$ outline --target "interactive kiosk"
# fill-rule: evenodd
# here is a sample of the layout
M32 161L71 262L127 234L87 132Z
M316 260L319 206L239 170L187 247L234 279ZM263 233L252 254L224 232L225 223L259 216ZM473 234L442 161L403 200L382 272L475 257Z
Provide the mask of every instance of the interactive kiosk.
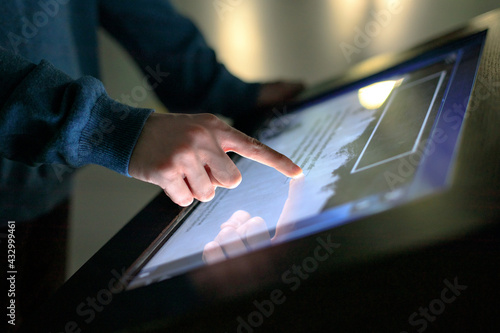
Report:
M500 294L496 283L499 279L500 151L500 10L475 18L467 27L404 53L371 59L351 69L342 77L307 91L297 103L281 108L279 114L253 124L252 134L268 145L290 157L303 168L305 176L290 180L269 167L235 156L244 181L234 190L218 189L212 202L195 204L182 210L161 193L73 276L23 328L26 332L41 331L54 332L191 331L248 332L271 331L383 331L404 332L482 330L499 326L494 317Z

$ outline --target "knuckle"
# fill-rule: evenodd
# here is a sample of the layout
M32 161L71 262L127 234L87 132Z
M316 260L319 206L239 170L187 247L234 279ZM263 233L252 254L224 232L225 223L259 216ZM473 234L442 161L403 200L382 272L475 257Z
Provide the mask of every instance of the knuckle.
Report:
M286 163L290 161L288 157L280 153L276 152L275 155L275 157L277 161L282 163Z
M196 159L196 155L195 150L191 144L192 143L185 142L181 143L174 148L170 159L168 163L171 169L177 168L183 165L189 165Z
M219 119L214 115L209 113L202 113L201 115L200 113L200 118L207 121L214 121Z
M212 114L201 114L200 117L200 123L208 130L213 133L215 131L223 133L234 130L231 126L230 126L224 121L218 117Z
M188 126L185 131L185 134L187 138L187 140L186 144L189 146L194 145L197 143L201 143L203 144L211 141L211 131L209 127L198 124L193 123Z
M217 125L221 120L216 116L212 114L206 113L202 113L204 114L200 114L199 117L202 122L212 126Z
M180 176L175 167L166 165L161 172L161 176L165 181L170 183Z
M168 160L164 160L157 163L154 168L154 172L167 182L170 182L179 177L179 170L178 166L173 159L166 159Z
M192 150L192 146L191 146L190 142L180 142L175 148L176 152L181 153L188 153Z
M204 127L198 124L192 123L186 127L185 132L185 133L189 139L199 137L197 136L204 132Z
M267 147L267 146L258 140L252 137L250 137L249 142L250 148L254 154L260 153L263 149Z

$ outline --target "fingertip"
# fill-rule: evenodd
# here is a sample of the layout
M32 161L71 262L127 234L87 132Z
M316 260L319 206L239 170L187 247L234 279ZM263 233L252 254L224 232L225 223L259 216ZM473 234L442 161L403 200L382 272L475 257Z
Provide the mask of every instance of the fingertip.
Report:
M235 174L229 182L228 180L228 183L226 187L229 189L233 189L239 186L242 181L242 176L238 169L238 172L236 173Z
M305 177L305 175L301 169L301 171L298 175L291 177L294 179L299 179Z
M198 198L199 201L204 202L208 202L212 200L215 196L215 190L212 191Z
M202 258L207 264L212 264L221 261L225 259L225 256L220 244L214 241L210 241L212 242L207 243L204 248Z
M187 207L191 205L193 203L194 199L195 198L190 198L192 199L187 199L183 200L178 203L181 207Z
M287 176L294 179L299 178L303 176L304 176L304 172L303 172L302 168L297 165L294 164L293 171Z
M227 188L231 189L234 189L238 187L241 183L242 179L240 178L238 181L234 182L235 183L231 185Z
M218 243L214 241L212 241L208 243L204 246L204 251L211 251L218 248L219 247L220 247Z

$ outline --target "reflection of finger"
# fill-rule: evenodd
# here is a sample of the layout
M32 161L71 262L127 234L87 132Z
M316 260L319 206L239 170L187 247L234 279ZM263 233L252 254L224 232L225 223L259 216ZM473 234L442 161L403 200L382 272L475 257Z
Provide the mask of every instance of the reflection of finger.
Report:
M297 216L297 211L303 201L302 202L304 184L305 182L305 175L300 175L302 176L290 180L289 186L288 197L285 203L281 214L278 220L276 228L276 232L273 240L276 240L280 237L285 236L293 231L294 231L294 222Z
M301 201L301 197L302 197L305 180L305 176L303 174L300 176L290 180L289 188L288 197L287 201L288 205L292 205L297 204ZM284 207L284 211L287 208L292 208L293 210L293 207Z
M237 228L241 225L243 224L251 218L251 216L248 212L241 210L237 210L239 211L234 212L230 218L220 226L221 228L222 229L226 227L232 227L236 229Z
M216 237L214 241L218 242L221 246L223 250L227 257L232 257L240 255L244 253L249 252L246 247L240 236L234 228L227 227L227 228L222 229Z
M251 250L255 250L264 246L270 245L270 235L266 224L264 220L260 217L254 217L249 220L243 225L238 228L237 231L242 237L244 239Z
M210 264L212 264L223 260L226 259L226 258L222 249L218 243L214 241L207 243L204 248L202 257L205 263Z

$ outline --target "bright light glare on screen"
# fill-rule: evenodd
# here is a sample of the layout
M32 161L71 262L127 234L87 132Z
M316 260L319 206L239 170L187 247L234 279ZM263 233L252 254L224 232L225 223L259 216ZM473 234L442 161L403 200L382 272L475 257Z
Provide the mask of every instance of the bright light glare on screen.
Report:
M384 81L378 82L360 89L358 93L359 100L361 105L367 109L372 110L380 108L384 103L390 95L392 91L402 83L403 79L398 80L394 80Z

